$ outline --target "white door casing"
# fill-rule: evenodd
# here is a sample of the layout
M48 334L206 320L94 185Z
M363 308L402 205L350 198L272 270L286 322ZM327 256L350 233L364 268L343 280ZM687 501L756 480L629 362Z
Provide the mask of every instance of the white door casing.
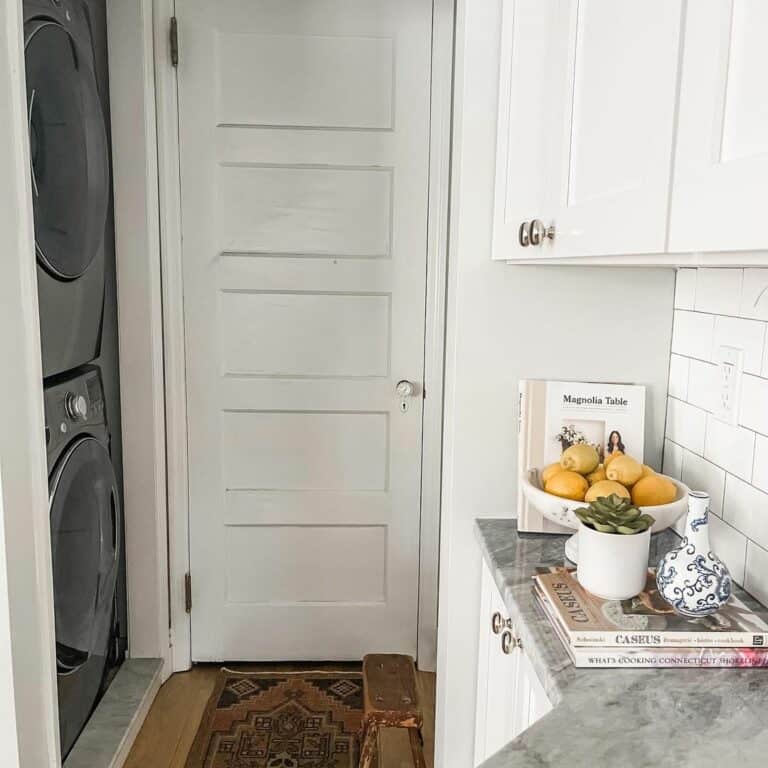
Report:
M431 3L426 1L308 2L177 1L178 30L184 46L178 73L188 407L193 659L352 659L373 651L416 652L428 173ZM395 392L400 378L414 382L414 394L403 398Z
M768 67L768 48L765 43L765 31L768 24L768 4L759 0L698 0L687 7L675 164L670 219L669 251L764 250L768 245L768 220L765 214L765 203L768 198L768 90L765 86L765 74Z

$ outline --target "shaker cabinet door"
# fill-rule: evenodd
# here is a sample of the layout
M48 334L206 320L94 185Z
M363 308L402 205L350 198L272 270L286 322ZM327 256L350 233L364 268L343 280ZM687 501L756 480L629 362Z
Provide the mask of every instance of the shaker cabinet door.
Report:
M479 652L475 741L475 766L479 765L514 738L515 706L517 687L517 673L521 651L511 643L506 654L503 649L502 640L506 627L497 633L492 629L494 615L498 613L503 622L507 619L506 607L487 567L483 564L482 577L480 645Z
M681 37L681 0L566 0L559 15L552 63L563 84L564 97L553 91L558 113L553 124L561 131L556 149L555 176L551 184L553 218L556 231L552 256L556 258L624 254L663 253L665 249Z
M671 252L700 251L760 250L768 248L768 217L765 210L768 197L768 88L765 83L768 70L768 4L763 0L697 0L688 4L681 82L676 154L671 211L669 248Z
M521 226L535 219L544 220L552 215L547 209L551 176L551 160L557 133L553 129L554 97L550 80L553 37L558 14L563 6L562 0L503 0L502 12L500 75L493 241L492 257L498 260L528 259L546 254L542 248L525 247L527 229L521 241Z

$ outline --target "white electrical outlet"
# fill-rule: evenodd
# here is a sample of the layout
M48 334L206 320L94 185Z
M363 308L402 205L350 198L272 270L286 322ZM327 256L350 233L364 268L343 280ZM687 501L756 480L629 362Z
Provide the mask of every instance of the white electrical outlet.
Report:
M727 423L734 425L738 424L739 406L743 368L743 349L726 346L720 346L716 352L715 361L718 367L717 390L714 406L714 416Z

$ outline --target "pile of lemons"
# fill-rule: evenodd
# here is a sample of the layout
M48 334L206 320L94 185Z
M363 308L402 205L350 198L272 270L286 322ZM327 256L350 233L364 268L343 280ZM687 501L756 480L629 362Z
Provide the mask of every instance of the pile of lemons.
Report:
M652 506L666 504L675 500L677 492L676 486L667 478L657 475L654 470L617 450L607 456L604 463L600 464L598 452L593 446L586 444L576 444L566 449L562 454L559 462L547 466L541 473L541 481L545 491L556 496L572 500L590 502L613 494L630 499L636 506Z

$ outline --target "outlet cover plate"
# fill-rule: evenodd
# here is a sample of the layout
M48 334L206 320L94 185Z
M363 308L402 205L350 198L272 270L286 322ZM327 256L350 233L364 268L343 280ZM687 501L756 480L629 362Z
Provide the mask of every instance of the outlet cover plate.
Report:
M731 425L738 425L739 407L743 370L743 349L723 345L716 350L715 361L718 369L717 382L717 391L714 406L714 417Z

